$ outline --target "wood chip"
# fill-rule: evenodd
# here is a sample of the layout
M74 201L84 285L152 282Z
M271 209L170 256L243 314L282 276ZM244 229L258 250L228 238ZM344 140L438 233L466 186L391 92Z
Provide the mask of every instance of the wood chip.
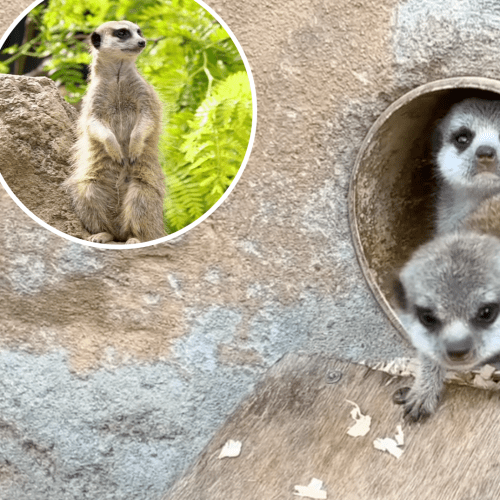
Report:
M458 372L450 370L446 371L445 381L450 381L461 385L465 385L494 390L500 390L500 382L492 380L494 374L500 375L500 371L493 366L488 364L483 366L480 370L473 370L469 372ZM362 361L359 364L367 366L371 369L384 372L394 376L416 376L420 362L417 358L397 358L388 362L381 362L373 363ZM386 384L387 386L394 381L390 379Z
M222 449L218 458L221 459L227 457L236 457L240 455L242 444L240 441L228 440L225 444Z
M390 453L398 459L402 456L403 452L402 446L404 445L404 434L401 425L398 425L396 434L395 439L389 438L377 438L373 444L376 449Z
M308 486L302 486L298 485L294 486L294 495L308 498L322 500L327 499L327 492L322 489L323 483L320 479L313 478Z
M349 436L356 437L365 436L369 432L371 423L371 417L367 415L362 414L359 406L355 403L351 401L345 400L350 404L356 407L350 412L351 416L355 421L355 424L349 428L347 432Z
M495 372L496 370L494 366L487 364L480 369L479 374L484 380L490 380L492 376Z
M404 435L401 424L400 426L399 424L397 427L397 432L395 438L396 443L397 441L398 446L403 446L404 444Z
M402 449L398 447L398 443L394 440L390 438L376 438L373 443L375 448L381 451L386 451L394 456L399 459L403 453Z
M384 372L394 376L406 376L415 375L419 365L419 362L417 358L396 358L396 359L386 362L369 363L365 361L361 361L360 364L370 367L371 369Z
M474 378L473 383L474 386L482 389L493 390L498 389L498 384L492 380L488 379L486 379L479 374L476 374Z

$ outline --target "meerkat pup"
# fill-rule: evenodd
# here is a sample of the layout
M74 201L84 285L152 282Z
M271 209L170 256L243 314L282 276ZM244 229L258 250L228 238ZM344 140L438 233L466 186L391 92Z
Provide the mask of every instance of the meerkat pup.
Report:
M464 221L462 225L466 230L470 230L484 234L489 234L500 238L500 194L486 199L479 205L477 209L470 214Z
M156 239L165 235L163 220L163 203L165 192L164 175L158 159L158 145L161 128L161 103L154 90L137 71L134 61L147 44L139 27L128 20L104 23L90 36L92 57L89 86L82 102L82 108L77 131L78 137L73 154L73 172L64 184L72 199L75 211L91 236L86 239L94 242L105 243L113 240L130 244Z
M459 228L463 220L485 199L500 192L500 101L488 100L476 98L469 98L454 105L438 126L434 138L435 160L438 176L442 182L438 196L437 215L437 234L444 234Z
M397 402L405 404L405 413L414 421L434 413L437 407L444 380L446 370L466 371L500 353L500 240L496 237L465 231L460 231L437 237L418 249L401 271L395 283L395 294L399 317L418 353L420 364L413 387L409 391L396 394Z

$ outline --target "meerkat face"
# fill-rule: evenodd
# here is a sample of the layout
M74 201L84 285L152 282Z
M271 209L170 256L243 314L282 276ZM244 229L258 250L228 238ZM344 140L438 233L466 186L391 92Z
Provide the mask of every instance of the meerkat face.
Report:
M395 294L400 319L417 350L449 369L467 370L500 352L500 240L491 236L464 232L451 234L437 238L418 249L403 268L395 285Z
M134 59L143 50L146 45L146 41L139 27L134 23L127 21L113 21L102 24L91 36L91 43L96 54L101 58L109 57L115 59Z
M480 189L487 187L500 187L500 101L492 101L475 98L470 98L458 103L452 107L449 113L441 122L436 132L435 143L435 157L439 173L450 184L459 187L476 187Z

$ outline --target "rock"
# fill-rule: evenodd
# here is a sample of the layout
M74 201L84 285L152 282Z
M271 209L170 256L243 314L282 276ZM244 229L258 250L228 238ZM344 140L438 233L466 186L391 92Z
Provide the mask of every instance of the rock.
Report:
M70 165L69 161L70 149L74 140L73 132L77 111L62 98L54 82L46 77L31 77L8 75L0 75L0 157L2 161L0 165L0 172L13 193L30 212L52 227L72 236L81 237L83 228L72 208L69 198L60 185L69 174Z

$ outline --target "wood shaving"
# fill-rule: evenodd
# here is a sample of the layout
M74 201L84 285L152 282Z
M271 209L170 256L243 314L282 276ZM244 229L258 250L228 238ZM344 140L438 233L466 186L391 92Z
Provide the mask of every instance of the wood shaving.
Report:
M236 457L240 455L242 444L240 441L228 440L225 444L222 449L218 458L220 459L228 457Z
M498 380L500 377L500 371L493 366L487 364L480 368L467 372L458 372L450 370L446 372L445 380L449 382L492 390L500 390L500 383ZM377 371L381 371L395 377L415 376L418 370L419 362L418 358L397 358L387 362L375 362L377 363L362 361L359 364L370 368ZM389 385L394 380L388 380L385 385ZM492 378L496 375L496 380Z
M387 452L394 456L398 459L402 456L403 452L402 446L404 445L404 436L402 426L398 424L395 439L389 438L379 438L375 439L373 443L375 448L381 451Z
M346 400L349 404L354 405L355 408L350 412L351 416L355 421L355 424L348 429L347 434L353 437L357 437L364 436L369 432L371 423L371 417L367 415L362 414L359 406L355 403L351 401Z
M491 380L492 376L495 372L496 370L494 366L487 364L481 368L479 372L479 376L485 380Z
M294 491L294 495L308 498L322 500L327 499L327 492L322 489L323 483L320 479L313 478L308 486L295 485L294 488L297 491Z
M474 381L475 375L470 372L462 372L446 371L445 381L449 382L453 382L462 385L475 386Z
M482 374L476 374L473 381L473 385L480 388L485 389L492 389L490 390L498 389L498 384L492 380L485 379L485 378L480 375Z
M390 438L376 438L373 443L375 448L381 451L385 451L389 453L399 459L403 453L402 449L398 447L398 443L394 440Z
M404 435L401 424L400 426L399 424L397 427L397 432L395 438L396 443L397 441L398 446L403 446L404 444Z
M395 376L408 376L415 375L419 363L418 359L414 358L397 358L387 362L382 362L372 363L362 362L358 364L367 366L373 370L382 371L390 375Z

